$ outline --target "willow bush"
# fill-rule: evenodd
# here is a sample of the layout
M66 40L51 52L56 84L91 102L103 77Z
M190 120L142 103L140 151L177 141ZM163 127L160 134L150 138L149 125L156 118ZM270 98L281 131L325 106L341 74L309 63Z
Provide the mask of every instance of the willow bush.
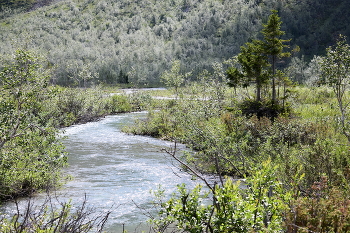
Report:
M226 233L235 232L278 232L283 230L284 226L283 220L286 209L286 199L290 195L285 195L283 188L276 175L274 168L268 160L260 166L243 184L243 190L240 182L234 182L228 178L221 187L217 186L209 187L209 191L202 193L200 185L190 191L183 185L178 185L178 190L169 201L159 202L159 217L152 220L157 232L164 232L159 230L174 223L178 229L184 232L198 233L207 232L222 232ZM162 199L158 196L158 200Z
M43 106L42 102L46 97L49 92L48 83L48 77L40 65L40 58L27 51L18 50L14 56L14 60L5 67L0 73L0 87L1 91L0 118L0 200L11 199L20 196L30 195L37 190L48 189L57 185L61 177L60 169L66 164L66 158L64 155L63 148L57 136L58 130L51 126L41 119L41 113L43 110Z

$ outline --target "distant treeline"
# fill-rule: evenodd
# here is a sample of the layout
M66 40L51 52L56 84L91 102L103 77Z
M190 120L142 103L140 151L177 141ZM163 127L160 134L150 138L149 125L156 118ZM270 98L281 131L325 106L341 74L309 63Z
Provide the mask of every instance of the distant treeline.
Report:
M12 54L14 50L20 47L37 51L48 59L47 66L53 69L52 83L73 86L84 86L100 83L112 84L123 83L132 83L139 86L159 84L159 78L164 71L170 68L173 60L181 60L181 72L192 71L194 77L205 68L210 72L213 63L222 61L238 54L242 45L251 39L258 37L261 26L266 21L271 9L277 9L283 22L282 30L286 31L285 38L292 38L290 45L291 49L298 45L301 51L293 56L301 58L303 54L306 62L310 61L314 55L321 55L325 53L325 48L332 44L340 33L350 37L350 1L326 0L321 1L309 0L300 1L288 0L238 0L234 1L222 0L169 0L161 1L151 0L147 1L135 0L73 0L58 2L49 6L39 7L51 1L34 1L1 1L2 6L28 4L30 9L41 7L36 10L22 14L13 15L7 10L0 11L0 50L6 61L6 54ZM287 60L279 64L286 67L291 60Z
M15 10L14 9L22 8L22 10L26 11L31 10L51 4L51 3L59 1L60 0L1 0L0 3L0 8L3 8L0 10L3 10L7 8Z
M36 2L35 0L1 0L0 5L3 7L9 7L14 8L23 7L27 8Z

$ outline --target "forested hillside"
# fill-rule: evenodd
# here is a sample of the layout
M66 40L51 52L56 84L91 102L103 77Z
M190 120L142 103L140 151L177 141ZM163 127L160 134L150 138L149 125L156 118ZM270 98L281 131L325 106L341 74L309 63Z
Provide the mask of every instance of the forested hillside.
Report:
M171 61L177 59L181 61L183 72L192 71L194 75L204 69L210 70L213 62L219 62L238 54L242 45L250 39L260 37L259 32L266 21L271 9L277 9L283 22L282 30L286 31L285 38L291 38L290 47L300 46L301 50L296 56L305 55L306 60L310 60L314 55L321 55L325 53L325 48L334 42L339 33L350 36L350 24L349 1L341 0L307 0L303 1L287 0L170 0L159 1L153 0L144 1L138 0L71 0L69 1L49 1L45 2L41 1L1 1L0 40L0 49L3 60L7 60L6 55L21 47L37 51L48 59L48 66L54 69L52 80L55 84L84 86L99 83L113 84L130 82L140 85L158 84L160 75L171 66ZM8 7L14 4L29 3L32 10L25 13L16 14ZM48 3L52 5L40 7Z

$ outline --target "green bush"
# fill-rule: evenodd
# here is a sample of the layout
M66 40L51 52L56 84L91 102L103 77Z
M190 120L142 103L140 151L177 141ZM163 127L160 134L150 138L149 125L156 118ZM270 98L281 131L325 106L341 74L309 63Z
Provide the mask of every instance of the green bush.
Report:
M109 107L111 111L111 113L118 113L125 112L129 112L132 110L132 106L128 100L129 99L125 96L119 95L113 95L110 99L110 105Z
M189 192L184 185L178 186L178 192L168 201L159 203L159 218L153 220L152 222L158 229L162 229L169 225L173 224L179 229L185 232L197 233L208 232L226 233L237 232L278 232L284 230L283 217L287 207L284 198L289 196L284 194L282 186L275 173L275 169L268 160L261 165L260 169L256 169L252 174L243 184L246 188L242 188L239 180L234 182L228 177L222 186L210 187L208 192L203 195L200 185Z
M148 109L153 103L151 95L147 93L140 91L142 92L135 92L128 96L128 100L129 102L132 106L132 110L135 111L140 111Z
M149 111L147 117L147 119L140 119L136 121L134 126L130 127L127 128L129 129L124 128L123 131L130 133L141 135L148 135L154 137L165 139L173 139L171 132L173 132L173 129L174 125L171 120L172 118L167 111L163 111L162 110L158 111Z
M85 89L75 88L51 87L53 93L51 98L45 98L43 101L43 110L40 114L43 122L49 122L56 127L64 127L79 123L85 123L91 121L95 121L109 114L121 113L126 112L145 110L152 104L152 99L150 95L142 93L137 93L129 95L111 95L105 92L103 88L99 86Z
M44 69L40 65L40 59L28 51L18 50L14 56L14 60L9 64L8 63L0 73L0 91L1 95L0 112L0 201L17 197L29 195L38 190L48 189L57 185L61 177L61 173L60 169L66 164L66 158L64 155L63 148L57 137L58 130L54 128L41 119L41 114L43 110L43 100L49 91L48 84L48 78Z
M112 95L106 94L102 88L98 86L98 87L84 89L76 88L72 88L52 87L54 93L52 97L44 99L43 103L44 107L41 116L44 122L51 122L52 125L56 127L64 127L79 123L85 123L91 121L95 121L109 114L112 114L124 112L129 112L139 108L139 107L135 105L129 97L120 95Z

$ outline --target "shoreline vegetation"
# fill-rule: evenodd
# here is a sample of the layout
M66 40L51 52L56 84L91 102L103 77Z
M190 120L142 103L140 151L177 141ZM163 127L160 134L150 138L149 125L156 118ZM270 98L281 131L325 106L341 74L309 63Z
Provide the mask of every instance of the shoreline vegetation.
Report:
M276 11L272 11L266 23L261 25L261 34L241 46L238 55L221 62L216 61L207 69L192 71L182 68L182 60L173 60L170 68L158 76L168 89L151 92L136 92L129 95L112 94L116 89L100 85L87 88L99 78L85 66L72 71L78 78L70 77L67 69L60 69L67 83L85 88L71 88L54 85L53 64L29 51L19 49L13 54L12 59L5 59L0 71L0 201L16 200L20 197L31 196L38 191L47 191L59 186L64 178L62 168L68 164L58 133L59 128L96 120L109 114L145 110L149 111L147 118L138 120L134 126L124 130L128 133L151 136L172 141L183 143L190 148L181 158L177 157L176 150L164 150L167 154L180 162L185 170L203 181L202 174L209 173L220 177L215 185L206 184L209 191L204 195L199 186L191 191L179 183L178 190L170 199L166 200L161 189L154 192L158 214L148 221L152 226L149 232L166 232L175 226L179 231L195 233L268 232L350 232L350 119L348 111L350 103L350 47L345 36L340 35L335 45L327 48L325 57L315 57L308 65L299 63L298 48L288 48L289 39L281 39L285 32L280 30L282 23ZM86 206L85 200L80 207L72 207L68 201L52 209L42 206L38 215L29 201L24 214L19 211L11 218L0 216L0 232L88 232L93 229L101 233L108 218L108 212L96 217ZM119 68L120 73L108 77L127 83L128 76ZM245 189L239 188L239 182L235 183L229 178L244 179ZM183 13L191 9L186 4ZM202 201L207 196L212 203ZM107 10L106 5L98 7ZM294 75L294 82L288 77ZM152 98L161 95L166 98ZM282 65L288 60L289 66ZM130 74L136 75L134 69Z
M98 215L91 208L86 206L86 201L82 202L80 206L72 206L69 201L64 203L55 203L54 198L49 193L62 185L66 177L62 169L67 165L67 158L59 134L59 129L75 124L79 124L97 120L107 115L125 112L138 111L142 110L150 103L151 97L140 93L133 93L129 95L111 95L107 88L99 86L92 88L68 88L49 85L49 71L43 68L41 58L28 51L18 50L14 55L14 59L3 68L0 73L0 87L1 91L0 102L0 203L7 201L15 202L17 207L14 215L9 217L0 213L0 232L90 232L94 229L100 233L110 213L102 213ZM48 192L48 200L41 206L35 206L33 195L39 192ZM28 202L23 209L19 207L19 200L23 197L29 197Z
M94 120L109 114L142 110L148 110L148 117L135 123L134 127L124 132L152 136L184 143L194 151L181 158L187 165L186 169L193 168L200 177L201 172L246 179L246 183L251 188L249 192L244 192L228 181L222 184L228 192L221 194L226 198L217 200L221 207L235 203L241 203L233 214L240 214L242 218L251 220L255 218L255 222L237 222L236 227L258 224L266 231L274 231L264 226L275 227L266 218L273 219L278 222L279 228L291 233L296 229L317 229L341 227L347 231L348 211L348 193L349 143L340 129L336 97L332 89L326 86L314 87L307 87L292 85L288 87L288 96L284 101L292 110L286 115L282 115L272 121L267 117L243 114L241 110L247 97L254 99L254 88L235 88L227 86L225 80L219 80L220 75L215 75L204 72L199 82L192 82L177 88L170 87L166 90L135 92L128 96L115 94L115 88L105 88L100 86L93 88L66 88L55 86L47 86L44 92L49 93L50 99L40 95L40 114L35 113L39 123L47 127L58 128ZM165 214L171 218L156 218L152 220L155 232L171 224L177 224L185 230L190 231L186 221L189 215L198 216L197 222L201 227L198 232L202 232L208 218L201 217L211 213L212 209L201 207L200 187L192 191L180 186L179 191L171 200L162 200L160 194L156 194L160 210L160 217ZM185 213L179 212L180 204L190 209ZM253 215L236 211L250 208ZM176 203L181 199L189 195L188 202ZM260 219L254 217L254 211L260 211ZM243 199L250 197L252 201L242 204ZM61 206L57 211L64 211L65 207ZM321 220L325 226L315 223ZM219 185L216 189L223 191ZM151 96L164 97L160 99ZM244 228L243 232L251 228ZM271 196L271 187L274 187Z
M155 108L150 108L147 119L138 120L134 127L127 127L126 132L142 135L147 135L173 141L183 143L191 149L183 158L177 158L175 149L165 152L181 163L184 169L203 181L202 174L207 173L218 175L220 182L213 185L206 183L213 204L203 204L201 186L189 191L184 185L179 185L178 192L169 200L162 199L161 191L155 195L159 203L159 216L151 220L157 232L162 232L175 224L177 228L188 232L350 232L350 198L349 194L350 162L349 118L348 113L349 96L350 50L345 37L340 36L337 45L327 48L327 54L320 62L320 75L316 86L304 86L293 84L277 71L270 72L280 79L266 80L262 64L270 69L271 65L262 63L263 56L256 52L265 48L252 46L259 46L265 42L256 41L242 48L242 53L238 55L238 61L242 65L231 72L218 69L213 74L205 70L199 76L197 81L182 86L186 79L186 74L180 74L179 62L174 62L172 68L161 77L176 97ZM251 87L244 81L244 76L251 78L252 71L255 79L265 78L259 86ZM233 183L230 178L243 178L248 189L239 189L240 183ZM239 77L240 82L231 85ZM256 99L258 92L260 98Z
M149 108L148 118L137 121L134 127L128 127L124 132L150 136L183 143L192 150L179 159L174 151L166 152L184 163L183 169L200 179L203 174L213 174L226 181L208 188L214 197L212 205L203 205L201 187L189 191L184 186L179 186L179 191L169 200L165 200L158 196L160 217L151 220L157 232L173 224L186 232L205 232L208 225L223 232L247 232L252 231L275 232L276 230L286 232L327 232L335 229L339 232L349 232L349 175L350 161L349 154L350 144L341 129L336 98L331 88L326 86L316 87L289 86L290 95L286 100L291 110L288 115L281 115L273 120L268 118L242 114L242 102L238 96L254 96L254 89L238 88L236 94L237 98L232 99L232 88L222 87L222 93L218 94L219 88L207 81L201 84L193 83L178 90L178 98L165 101L161 107ZM243 179L249 190L239 190L239 183L230 183L229 177ZM194 225L198 230L193 230Z

